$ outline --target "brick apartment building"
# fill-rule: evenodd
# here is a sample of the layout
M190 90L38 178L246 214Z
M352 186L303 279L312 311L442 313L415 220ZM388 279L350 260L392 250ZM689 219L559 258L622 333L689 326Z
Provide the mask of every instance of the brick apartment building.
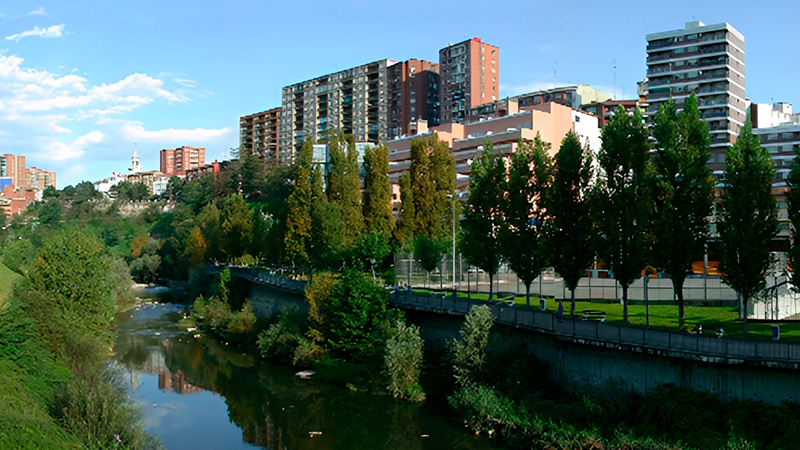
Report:
M160 172L167 176L185 176L187 171L201 167L205 165L205 147L196 148L183 146L175 149L163 149L160 153Z
M441 123L455 122L460 123L466 123L470 109L479 105L495 101L499 98L499 47L482 42L479 37L447 46L439 51L439 65L441 81L440 90Z
M438 126L440 119L440 110L439 87L440 83L439 64L423 60L411 59L407 61L397 63L387 68L388 73L387 77L389 85L388 94L388 139L408 134L409 124L418 120L426 120L430 126Z
M245 116L240 117L239 130L240 128L240 138L239 151L245 153L258 154L265 158L266 164L277 164L279 151L279 131L281 108L277 107L268 110Z

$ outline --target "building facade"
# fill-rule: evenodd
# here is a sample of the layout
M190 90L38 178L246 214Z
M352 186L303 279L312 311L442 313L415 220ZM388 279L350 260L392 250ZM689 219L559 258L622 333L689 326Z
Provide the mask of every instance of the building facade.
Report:
M29 189L43 190L49 186L56 187L56 172L42 170L35 167L26 169L27 175L27 185Z
M240 117L240 125L239 123L240 136L239 151L242 152L261 155L265 160L267 164L277 164L279 151L279 131L281 108L277 107L271 109L250 115Z
M25 166L25 156L23 155L3 154L5 155L0 155L0 177L7 177L12 179L12 185L14 190L22 191L27 189L27 174Z
M160 172L167 176L185 176L187 171L201 167L205 165L205 147L196 148L183 146L175 149L163 149L160 153Z
M709 166L717 178L724 172L724 160L726 148L734 142L746 119L745 80L745 37L727 22L709 26L697 21L686 23L685 28L647 35L647 91L648 115L654 114L662 104L673 98L679 109L685 100L693 91L697 97L699 109L711 132L711 155Z
M297 151L301 148L306 139L320 140L333 130L340 130L347 134L353 134L356 141L377 143L388 140L388 90L387 69L397 63L392 60L384 59L284 87L282 91L282 102L280 119L278 160L280 164L292 164Z
M467 122L472 122L484 119L501 117L523 111L531 111L540 105L552 102L580 110L585 105L600 102L610 101L611 96L585 84L556 87L552 89L541 90L506 98L479 105L470 109Z
M605 126L620 106L622 106L627 113L631 114L635 109L639 109L644 113L642 105L636 100L608 100L600 102L592 103L586 105L582 105L581 109L594 115L599 118L599 124L601 128Z
M495 101L499 99L499 47L482 42L478 37L448 46L440 50L439 54L440 84L440 95L441 123L455 122L460 123L465 123L470 110L476 106Z
M413 59L388 66L387 80L389 84L388 93L388 106L387 110L388 118L388 138L392 139L408 134L409 124L418 120L425 120L432 126L439 125L440 116L440 110L439 89L440 81L438 64L428 61Z

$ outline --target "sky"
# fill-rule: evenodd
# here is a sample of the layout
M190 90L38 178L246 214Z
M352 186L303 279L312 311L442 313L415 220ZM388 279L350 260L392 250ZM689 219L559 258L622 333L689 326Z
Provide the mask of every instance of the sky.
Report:
M762 2L698 0L650 1L450 0L389 2L370 0L217 1L141 0L135 2L7 0L0 2L0 152L27 155L27 166L56 171L59 188L85 180L93 181L127 170L136 143L143 170L157 170L159 150L185 145L206 147L206 161L227 159L230 149L238 146L238 117L280 106L281 87L336 71L386 58L399 61L415 58L438 62L438 49L474 37L500 47L500 94L507 96L560 85L587 83L617 98L633 98L646 72L646 34L683 28L692 19L709 24L729 22L746 37L746 96L757 103L790 102L800 111L800 2L789 0Z

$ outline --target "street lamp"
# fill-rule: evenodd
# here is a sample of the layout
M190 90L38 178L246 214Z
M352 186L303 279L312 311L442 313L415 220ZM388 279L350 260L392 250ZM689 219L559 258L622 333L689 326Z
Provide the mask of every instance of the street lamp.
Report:
M455 196L452 194L447 194L447 198L451 199L452 211L452 286L455 297L456 295L456 277L455 248L456 244L455 237Z

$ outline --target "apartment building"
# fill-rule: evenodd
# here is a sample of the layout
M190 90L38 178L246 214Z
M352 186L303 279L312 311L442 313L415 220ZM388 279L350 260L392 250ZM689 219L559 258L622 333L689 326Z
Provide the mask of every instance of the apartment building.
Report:
M297 151L301 148L306 139L320 140L331 130L340 130L347 134L353 134L356 141L377 143L388 140L388 67L395 65L396 61L384 59L287 86L282 89L282 103L280 117L278 160L280 164L291 164Z
M27 177L27 185L29 189L43 190L49 186L56 187L56 172L42 170L35 167L26 169Z
M608 124L608 122L621 105L628 114L634 113L634 110L639 109L644 113L643 107L638 100L606 100L608 101L597 102L586 105L582 105L581 109L598 117L599 121L598 123L601 128Z
M200 167L205 166L205 147L196 148L183 146L175 149L163 149L160 153L160 172L168 177L173 176L186 176L186 171Z
M26 157L23 155L4 154L0 156L0 177L7 178L11 178L11 184L14 190L23 191L27 189L27 174L25 166L25 161Z
M267 164L277 164L279 151L279 129L281 110L280 106L268 110L245 116L240 117L239 127L240 131L240 136L239 151L245 153L258 154L264 157Z
M550 144L550 153L553 157L558 150L562 139L570 131L574 131L583 145L588 145L591 150L595 152L601 147L600 130L597 117L585 112L553 102L540 104L527 111L519 111L500 117L480 120L465 124L451 122L428 128L426 121L419 121L416 125L415 134L394 140L388 142L389 156L389 177L393 185L393 201L399 201L399 179L401 174L410 168L411 160L410 150L412 139L436 134L439 140L446 142L455 159L457 176L457 188L462 189L468 185L473 160L481 154L487 141L491 141L495 153L502 155L509 155L516 151L521 141L533 141L538 132L544 141Z
M541 90L506 98L482 104L472 108L469 111L467 122L472 122L482 119L495 118L522 111L529 111L540 105L552 102L580 110L584 105L600 102L610 101L611 96L585 84L556 87L551 89Z
M473 107L498 100L499 96L499 47L482 42L479 37L447 46L439 51L439 64L441 81L440 92L441 124L450 122L463 123L467 122L469 112Z
M425 120L432 126L439 125L440 116L440 110L439 87L440 83L439 64L423 60L411 59L388 67L387 79L389 84L388 93L388 139L408 134L409 124L418 120Z
M745 40L743 35L728 23L709 25L697 21L686 23L685 28L647 35L647 89L648 115L654 114L662 103L674 98L679 109L686 98L693 92L697 95L699 108L711 131L711 156L709 166L717 178L722 175L726 148L734 142L746 118L745 81Z

